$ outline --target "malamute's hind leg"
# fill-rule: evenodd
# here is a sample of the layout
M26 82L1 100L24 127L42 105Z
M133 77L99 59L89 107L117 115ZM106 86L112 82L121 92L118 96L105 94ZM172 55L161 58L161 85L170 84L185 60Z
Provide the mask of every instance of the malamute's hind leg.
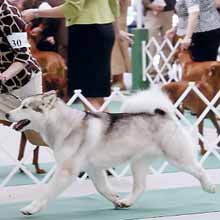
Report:
M138 199L141 194L145 189L146 185L146 175L149 169L148 163L146 158L142 158L132 162L131 167L131 169L133 177L133 186L132 191L128 196L123 199L117 201L116 208L126 208L132 206L137 199Z
M178 148L179 149L175 149L175 145L173 148L172 146L172 151L170 151L171 149L168 151L164 151L165 155L165 156L169 162L181 170L186 172L192 175L200 181L202 187L206 192L213 193L215 192L215 187L211 182L205 170L197 160L192 149L193 146L184 146L184 140L183 143L179 143ZM187 144L186 140L185 144Z
M201 165L200 163L195 161L194 163L193 161L190 163L183 163L183 161L174 160L170 160L171 163L181 170L186 172L192 175L199 180L204 191L211 193L215 193L215 185L212 184L205 170Z

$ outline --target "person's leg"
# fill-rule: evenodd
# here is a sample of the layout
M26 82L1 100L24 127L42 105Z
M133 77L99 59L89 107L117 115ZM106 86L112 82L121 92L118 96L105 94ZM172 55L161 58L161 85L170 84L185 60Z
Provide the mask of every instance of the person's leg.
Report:
M172 20L174 12L172 11L169 11L161 13L161 18L160 16L161 22L161 36L163 42L164 38L164 37L166 33L166 31L170 29L171 27L172 29ZM163 52L166 58L170 55L171 51L169 46L165 46L163 50ZM170 69L166 66L167 67L163 68L163 72L166 72ZM165 63L161 60L160 65L161 67L161 69L164 64Z
M149 29L148 30L148 37L149 42L152 38L154 38L159 42L161 41L160 32L160 28L161 26L159 16L154 14L152 11L148 11L145 18L145 28ZM157 50L153 43L152 43L149 48L149 51L152 57L155 57ZM149 72L149 74L153 76L157 75L157 73L153 65L151 65ZM150 61L152 61L151 59Z
M123 74L125 71L125 63L124 58L122 53L122 49L120 40L116 39L114 45L112 52L111 61L111 69L112 81L112 85L115 86L119 87L120 89L124 89L125 87L123 81Z
M97 46L95 50L96 52L95 56L92 57L94 58L90 58L90 66L92 70L91 75L91 79L93 82L93 84L88 84L89 88L87 90L84 94L88 99L93 106L98 110L103 105L104 101L104 97L109 96L111 92L111 85L110 81L111 77L111 56L114 43L115 39L113 26L110 24L106 24L108 25L98 25L94 27L95 29L96 38L99 38L100 41L99 41Z

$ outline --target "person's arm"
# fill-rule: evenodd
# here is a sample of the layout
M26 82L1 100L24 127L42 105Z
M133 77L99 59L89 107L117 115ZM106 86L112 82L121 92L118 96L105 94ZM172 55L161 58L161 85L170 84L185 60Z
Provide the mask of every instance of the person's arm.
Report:
M186 34L181 44L183 49L188 49L191 44L191 39L193 34L196 29L198 22L198 20L200 12L199 0L186 0L187 8L188 8L188 12L189 16L188 17L188 21L186 29Z
M61 5L47 9L29 9L22 12L22 15L26 21L30 21L37 17L48 18L62 18L66 17L67 18L72 18L78 16L85 2L85 0L80 0L82 1L76 0L65 0L65 3Z
M166 37L170 39L171 41L176 35L177 31L177 27L178 23L176 26L174 26L170 29L166 31L165 36Z
M19 62L13 62L9 67L7 70L0 74L0 80L5 81L9 80L10 79L15 76L22 71L25 67L26 66L25 63Z
M40 18L38 17L47 18L64 18L63 5L62 5L48 9L28 9L23 11L22 14L22 15L25 20L26 21L30 22L31 21L35 18Z
M159 5L155 4L151 4L153 3L149 0L143 0L143 4L145 9L148 10L152 10L158 12L160 12L164 10L164 6Z
M189 14L188 21L188 23L186 33L186 37L187 39L191 39L192 36L197 26L199 14L199 11L195 12L193 12Z
M114 16L115 16L115 22L112 24L114 25L114 29L116 37L117 38L121 40L125 40L129 42L129 43L133 43L132 36L133 38L133 34L131 34L121 30L119 19L120 11L119 1L117 0L109 0L110 7Z
M220 0L215 0L215 4L217 9L219 9L220 7Z

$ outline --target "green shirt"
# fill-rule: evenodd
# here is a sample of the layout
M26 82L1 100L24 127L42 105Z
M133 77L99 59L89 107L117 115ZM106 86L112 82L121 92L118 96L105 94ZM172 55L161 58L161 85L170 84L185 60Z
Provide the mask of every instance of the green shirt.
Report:
M76 24L103 24L110 23L114 22L115 18L119 16L119 4L118 0L65 0L65 2L62 6L62 9L66 19L66 25L69 26Z

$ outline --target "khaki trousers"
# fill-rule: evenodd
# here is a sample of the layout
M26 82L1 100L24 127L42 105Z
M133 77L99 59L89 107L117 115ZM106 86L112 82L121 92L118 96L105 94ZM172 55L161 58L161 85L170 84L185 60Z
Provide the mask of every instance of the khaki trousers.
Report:
M172 20L174 13L173 11L169 11L163 12L156 14L152 11L148 11L145 17L145 28L147 28L149 32L149 40L153 37L156 39L159 44L161 44L164 38L164 36L167 30L169 30L172 26ZM156 55L157 51L156 52L156 48L153 44L149 49L150 52L153 57ZM163 51L166 57L170 52L168 47L164 47ZM159 64L162 65L162 64L163 63Z

